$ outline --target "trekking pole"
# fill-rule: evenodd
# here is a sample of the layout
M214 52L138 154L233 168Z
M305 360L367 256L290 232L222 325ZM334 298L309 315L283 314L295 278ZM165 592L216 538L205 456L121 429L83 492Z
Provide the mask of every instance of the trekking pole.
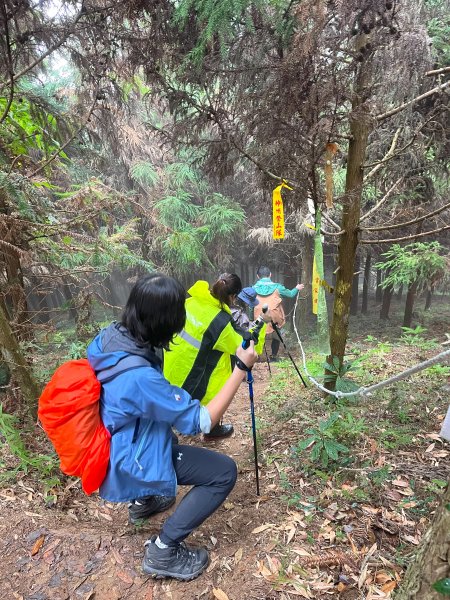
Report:
M266 344L264 341L264 348L266 359L267 364L269 371L270 378L272 376L270 364L270 362L267 350Z
M271 324L278 337L289 357L293 365L303 384L306 389L308 387L307 386L299 370L284 341L279 330L278 326L272 321Z
M249 389L249 395L251 416L253 441L256 485L256 493L258 497L260 495L259 478L258 456L257 445L256 424L254 402L253 385L254 381L252 373L252 369L248 369L247 372L246 379ZM245 349L249 347L250 341L254 336L257 338L259 331L264 326L264 321L262 317L259 317L256 321L254 326L251 331L248 332L242 343L242 347ZM268 305L264 305L261 312L266 313L268 309Z

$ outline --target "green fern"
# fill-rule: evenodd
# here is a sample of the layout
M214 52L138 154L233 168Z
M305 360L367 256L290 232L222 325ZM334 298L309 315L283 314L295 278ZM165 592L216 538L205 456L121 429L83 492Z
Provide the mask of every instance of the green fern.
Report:
M145 161L141 161L134 164L130 169L130 177L135 181L143 185L150 187L154 186L158 182L159 176L153 165Z

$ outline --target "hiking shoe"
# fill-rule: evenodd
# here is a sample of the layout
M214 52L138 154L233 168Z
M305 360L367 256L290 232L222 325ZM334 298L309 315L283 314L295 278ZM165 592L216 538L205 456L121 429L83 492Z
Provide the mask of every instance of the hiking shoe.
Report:
M128 505L129 517L129 524L138 524L141 520L146 519L153 515L164 511L170 508L176 502L176 497L160 496L157 495L153 496L148 496L135 500Z
M169 577L184 581L188 581L193 579L200 575L207 567L209 563L209 556L206 548L195 548L182 543L162 549L157 546L155 542L157 536L153 536L151 539L145 542L145 551L143 563L143 568L144 572L158 578Z
M229 424L219 424L211 429L210 433L204 434L204 438L212 440L216 439L229 437L233 434L234 430L233 425Z

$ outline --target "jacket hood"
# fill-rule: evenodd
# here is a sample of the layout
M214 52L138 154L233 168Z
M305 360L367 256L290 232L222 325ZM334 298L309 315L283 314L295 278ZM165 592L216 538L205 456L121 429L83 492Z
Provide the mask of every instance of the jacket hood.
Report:
M231 314L230 308L225 304L222 305L218 299L214 298L210 291L208 282L202 280L198 280L192 287L187 290L190 296L213 306Z
M111 367L115 365L122 359L131 354L140 356L161 367L161 361L157 356L152 348L140 345L130 334L126 328L118 323L113 323L100 332L87 348L87 357L93 369L97 372Z
M259 280L252 286L253 288L259 296L264 296L271 295L278 287L276 283L272 282L268 276L267 278L262 278Z

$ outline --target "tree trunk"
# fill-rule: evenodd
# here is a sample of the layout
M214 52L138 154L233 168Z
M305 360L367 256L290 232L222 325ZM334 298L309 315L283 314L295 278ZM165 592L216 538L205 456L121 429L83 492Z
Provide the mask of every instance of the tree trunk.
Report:
M18 339L30 339L32 335L32 330L27 309L27 299L25 291L22 268L20 260L20 254L15 251L0 254L0 263L3 263L7 281L6 297L11 301L13 309L11 321L14 325ZM23 238L19 237L15 231L14 234L6 224L2 229L0 234L3 241L11 243L20 248L26 250L28 249L28 244L24 242ZM10 211L8 207L9 199L5 188L0 190L0 213L8 215Z
M437 510L431 526L422 538L421 544L412 562L408 568L400 588L394 596L394 600L444 600L445 596L432 588L433 583L450 577L450 486L448 486L441 500L440 506Z
M381 286L382 280L382 271L381 269L377 269L376 290L375 300L377 304L382 302L383 296L383 290Z
M389 314L392 296L393 296L393 287L385 287L382 300L382 305L380 311L380 320L389 320Z
M416 294L417 290L417 284L418 283L414 282L409 285L406 299L405 310L404 314L403 327L411 327L414 304Z
M396 296L396 298L400 303L401 299L402 299L404 286L402 285L401 284L398 290Z
M354 316L358 314L359 287L360 269L360 258L358 254L355 257L354 270L354 274L352 282L352 291L350 309L350 315Z
M18 342L12 331L2 302L0 302L0 347L2 356L9 367L20 388L28 408L29 416L36 420L37 414L37 402L39 395L39 388L33 376L30 368L23 355Z
M365 266L364 273L363 290L362 307L362 315L366 315L368 311L368 301L370 282L371 258L371 254L369 251L366 256Z
M347 337L355 257L358 244L358 226L360 217L361 201L363 185L363 165L365 160L369 128L369 123L363 97L367 92L366 87L369 82L369 65L365 64L360 67L356 78L352 110L350 117L350 140L349 144L345 191L343 203L343 212L341 228L344 232L340 237L338 256L338 271L334 296L333 313L330 334L331 362L333 356L337 356L341 365L345 354Z
M306 235L303 237L302 250L301 273L301 281L305 286L304 291L300 292L301 297L306 297L306 300L299 299L298 304L296 325L299 331L304 330L308 319L308 315L311 313L311 301L313 258L313 240L312 236Z
M427 292L425 306L425 310L429 310L430 309L432 300L433 292L430 288Z

